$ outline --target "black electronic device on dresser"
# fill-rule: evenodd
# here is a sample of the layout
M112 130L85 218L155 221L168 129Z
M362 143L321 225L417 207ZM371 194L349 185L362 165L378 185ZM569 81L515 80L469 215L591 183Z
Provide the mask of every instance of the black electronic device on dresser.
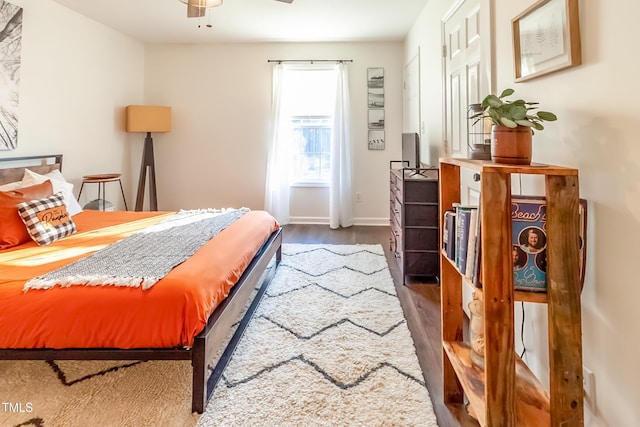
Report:
M390 223L391 229L390 248L393 252L402 276L403 285L408 276L423 276L438 280L440 255L439 251L438 188L438 169L434 167L411 168L407 167L394 168L394 164L405 166L407 162L395 161L390 161Z

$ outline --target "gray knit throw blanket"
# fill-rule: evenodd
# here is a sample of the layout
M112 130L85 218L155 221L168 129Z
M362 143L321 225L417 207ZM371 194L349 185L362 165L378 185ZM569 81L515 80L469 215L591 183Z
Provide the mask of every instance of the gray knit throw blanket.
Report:
M24 286L24 291L31 289L47 289L57 286L85 285L94 286L111 285L115 286L140 287L146 291L178 265L185 261L207 242L249 210L244 208L239 210L210 210L182 211L154 225L148 227L68 265L30 280Z

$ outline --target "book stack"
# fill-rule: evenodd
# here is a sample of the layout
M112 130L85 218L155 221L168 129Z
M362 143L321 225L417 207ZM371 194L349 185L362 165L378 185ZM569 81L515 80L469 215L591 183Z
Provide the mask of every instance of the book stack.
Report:
M480 224L478 214L479 210L478 206L472 205L468 205L454 204L454 209L444 213L443 248L447 257L453 261L460 272L475 283L477 282L478 270L479 240Z
M456 234L455 230L456 224L456 212L453 210L449 210L444 213L443 240L443 249L447 257L452 260L455 260L455 246Z
M546 202L545 197L513 195L511 213L512 233L513 281L515 290L545 292L547 288L546 219ZM480 242L481 226L479 218L479 206L454 204L453 209L444 213L443 249L447 257L454 262L457 269L477 287L481 287L480 266ZM587 205L586 200L580 199L580 220L579 251L580 283L584 283L586 248L586 215Z

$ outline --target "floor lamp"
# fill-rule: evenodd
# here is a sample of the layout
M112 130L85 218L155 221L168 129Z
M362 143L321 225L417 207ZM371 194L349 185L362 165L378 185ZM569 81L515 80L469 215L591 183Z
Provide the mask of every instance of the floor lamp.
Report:
M150 211L157 211L157 199L154 158L153 149L153 140L151 136L151 132L169 132L171 129L171 107L161 106L129 105L127 111L126 132L146 132L137 194L135 207L135 211L142 211L143 207L147 168L149 171L149 181L150 185L149 189Z

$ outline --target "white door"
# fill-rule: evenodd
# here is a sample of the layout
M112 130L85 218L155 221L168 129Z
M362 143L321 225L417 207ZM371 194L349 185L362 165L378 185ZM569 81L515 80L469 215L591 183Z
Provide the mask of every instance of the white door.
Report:
M469 104L480 102L485 95L491 92L492 87L491 58L490 8L491 0L460 0L455 3L442 20L443 60L443 75L445 91L444 108L444 152L446 156L457 157L467 157L468 153L467 134ZM461 174L463 203L477 203L479 186L472 178L472 173L468 172Z
M492 62L491 25L490 14L491 0L460 0L455 3L442 20L443 61L443 75L445 91L444 102L444 150L445 156L458 157L468 157L467 132L469 104L480 102L493 88L493 80L491 66ZM465 204L479 205L479 183L473 180L474 173L466 168L461 168L460 174L461 186L461 202ZM470 288L465 286L463 290L463 307L469 317L468 305L472 297Z
M429 151L428 143L424 137L424 130L421 125L420 102L420 56L418 50L417 54L413 57L405 67L404 71L403 92L403 133L415 133L419 134L420 154L419 162L429 163L428 155Z
M409 62L405 67L404 74L403 94L404 102L404 115L403 132L414 132L420 134L420 95L419 72L419 51Z

